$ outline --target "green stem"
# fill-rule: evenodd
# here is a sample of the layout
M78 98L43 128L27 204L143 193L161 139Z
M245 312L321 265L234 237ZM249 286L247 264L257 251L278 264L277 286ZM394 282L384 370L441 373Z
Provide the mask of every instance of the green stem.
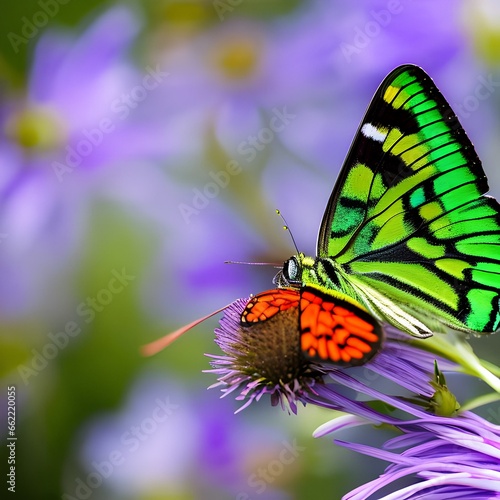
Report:
M493 403L500 400L500 394L496 393L488 393L474 398L461 405L460 411L473 410L481 406Z
M470 346L460 334L449 333L445 334L436 334L431 338L423 340L414 340L415 344L421 349L438 354L443 357L460 365L464 373L475 376L481 379L498 393L500 393L500 380L495 374L500 374L500 368L488 362L480 360L475 354Z

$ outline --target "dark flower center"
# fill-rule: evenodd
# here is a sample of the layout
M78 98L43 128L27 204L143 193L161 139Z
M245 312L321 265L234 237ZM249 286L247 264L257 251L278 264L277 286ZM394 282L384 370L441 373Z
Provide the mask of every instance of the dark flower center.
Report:
M256 380L261 378L264 384L275 385L285 385L295 380L299 380L303 377L311 374L310 365L301 353L298 323L298 308L291 308L271 318L248 327L241 327L241 341L233 347L242 353L237 357L235 364L236 368Z

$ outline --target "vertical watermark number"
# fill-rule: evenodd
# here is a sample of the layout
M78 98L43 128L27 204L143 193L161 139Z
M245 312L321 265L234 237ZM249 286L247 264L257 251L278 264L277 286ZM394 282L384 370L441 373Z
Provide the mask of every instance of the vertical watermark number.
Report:
M7 416L7 441L6 445L8 449L7 463L8 467L7 478L8 491L14 493L15 493L16 483L16 443L17 439L16 434L16 390L15 386L7 386L7 403L8 407Z

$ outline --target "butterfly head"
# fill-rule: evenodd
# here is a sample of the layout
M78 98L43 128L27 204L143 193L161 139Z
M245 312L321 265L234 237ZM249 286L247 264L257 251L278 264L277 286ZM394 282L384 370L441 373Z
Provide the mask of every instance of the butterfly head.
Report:
M273 282L278 288L300 288L302 284L302 274L304 254L300 253L297 255L293 256L284 262L283 267L274 277Z

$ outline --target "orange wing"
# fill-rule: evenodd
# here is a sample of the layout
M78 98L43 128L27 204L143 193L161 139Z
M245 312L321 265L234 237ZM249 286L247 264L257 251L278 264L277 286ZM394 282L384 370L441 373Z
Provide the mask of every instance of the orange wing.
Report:
M261 292L250 299L242 313L240 321L243 327L265 321L292 307L300 307L299 315L301 324L296 326L300 331L301 349L306 358L316 362L329 363L339 366L354 366L364 364L379 351L383 335L381 325L362 307L336 296L321 291L313 287L303 287L300 291L293 289L275 289Z
M245 326L249 326L249 324L255 323L266 320L277 314L286 310L292 307L298 307L300 298L299 290L287 289L274 289L259 293L251 298L247 304L241 316L241 324Z
M336 365L349 366L361 365L365 363L375 355L380 347L383 335L381 325L365 310L353 303L323 292L313 287L305 287L301 290L300 311L301 348L306 357L316 362L329 362Z

